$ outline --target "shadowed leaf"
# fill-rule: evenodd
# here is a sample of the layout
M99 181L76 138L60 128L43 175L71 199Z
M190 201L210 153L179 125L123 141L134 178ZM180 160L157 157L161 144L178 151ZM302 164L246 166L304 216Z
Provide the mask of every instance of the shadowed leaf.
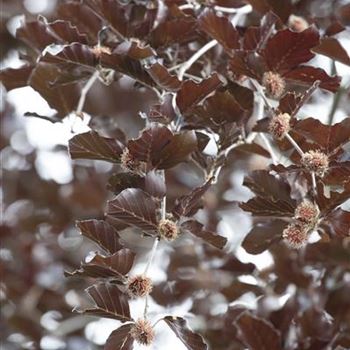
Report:
M216 15L213 11L209 10L205 10L199 18L199 25L200 29L207 33L210 37L218 41L224 48L224 49L230 53L235 49L239 49L240 46L239 41L239 34L238 32L227 17L220 16Z
M240 338L244 341L245 345L249 347L250 350L282 350L281 340L280 333L270 322L261 318L256 317L252 315L248 312L245 312L239 316L235 323L240 332Z
M89 159L109 161L114 163L119 162L119 159L122 152L122 146L117 140L100 136L96 131L90 131L85 133L76 135L73 138L69 140L69 152L72 159Z
M176 102L179 109L182 113L184 113L196 105L200 102L211 93L217 89L222 83L217 74L213 74L212 76L208 78L203 80L199 83L196 83L191 80L186 80L188 81L183 82L181 89L177 92Z
M163 319L170 328L175 334L189 350L207 350L208 348L207 344L204 341L202 337L198 334L193 332L188 328L186 320L180 317L167 316L163 318Z
M255 224L251 230L247 235L243 241L242 246L249 254L259 254L263 252L267 249L273 244L279 242L282 238L282 230L286 227L288 223L280 220L274 220L269 222L263 223L259 223Z
M108 201L107 208L107 218L111 223L115 220L137 227L145 231L152 232L154 233L157 229L156 206L150 195L139 189L126 189L116 196L115 199Z
M193 189L192 191L176 200L174 208L172 209L172 213L176 218L180 218L182 216L190 216L194 214L199 208L202 197L212 184L213 178L211 178L202 185Z
M175 76L170 74L166 68L162 65L158 63L155 63L150 66L147 70L148 73L161 89L163 89L167 91L176 91L180 89L181 85L181 81Z
M96 220L91 220L77 221L76 225L80 230L82 235L97 243L97 244L112 255L117 252L124 247L120 241L119 234L115 231L113 227L106 222L102 220Z
M126 173L117 173L112 175L108 180L107 188L108 190L117 194L124 190L124 189L131 188L137 188L144 189L144 186L145 182L144 177L140 176L140 175L128 172L124 172Z
M321 40L320 44L312 49L312 51L319 54L324 55L332 59L340 62L346 65L350 66L350 58L349 54L337 39L328 37L326 37Z
M113 331L109 336L104 346L104 350L132 350L133 348L133 344L134 340L131 336L130 332L133 325L131 324L126 324Z
M278 32L268 40L263 53L265 60L269 69L274 71L281 72L287 71L297 66L310 60L314 55L310 50L318 44L319 40L319 35L317 30L313 27L311 27L301 32L294 32L288 29L282 30Z
M112 255L105 257L98 254L90 261L87 263L82 263L80 268L72 272L65 272L65 276L73 276L78 275L91 277L96 278L106 278L110 277L122 281L124 276L129 272L132 267L134 261L135 255L131 250L125 248L118 251Z
M297 82L300 85L304 85L308 86L318 81L320 81L319 87L332 92L336 92L340 85L341 78L338 76L330 76L322 69L309 66L300 66L285 74L284 77L285 79L293 82Z
M0 71L0 78L1 82L5 87L7 91L11 91L10 90L27 86L29 78L31 74L34 67L33 65L24 65L24 66L17 68L7 68Z
M221 236L216 233L203 229L203 225L197 221L195 220L190 220L185 222L181 225L181 229L187 230L188 231L195 236L200 238L204 240L206 242L219 249L223 248L227 242L227 238Z
M110 318L118 320L122 322L132 321L129 308L128 299L126 295L121 292L117 286L109 283L100 283L102 284L97 284L90 287L86 290L95 303L95 307L83 310L82 313L87 314L93 316L101 317Z
M61 74L61 70L52 65L42 63L37 65L36 67L32 72L29 81L30 86L40 94L52 108L56 109L60 117L63 118L76 108L80 94L78 87L72 85L61 87L62 86L52 87L51 83L55 81Z

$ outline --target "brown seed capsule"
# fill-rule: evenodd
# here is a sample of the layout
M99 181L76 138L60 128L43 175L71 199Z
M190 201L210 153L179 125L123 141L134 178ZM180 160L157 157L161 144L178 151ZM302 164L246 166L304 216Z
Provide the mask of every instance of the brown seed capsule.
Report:
M307 244L308 238L307 228L303 225L294 223L289 225L283 230L282 236L286 243L291 247L297 249L299 249L303 247Z
M301 161L302 165L308 170L310 171L314 171L318 176L322 177L327 172L329 164L329 160L327 155L322 152L318 150L315 151L311 150L303 154Z
M133 172L138 172L140 171L141 163L139 160L135 159L135 157L129 152L128 148L125 148L121 156L121 165L125 170Z
M270 96L274 98L278 98L284 93L285 89L285 80L279 74L275 72L270 71L263 74L262 83L262 85L265 87L266 91Z
M268 127L268 129L271 135L276 139L280 140L284 138L285 134L289 132L290 130L290 121L291 117L288 113L284 113L282 114L278 114L273 116L270 121Z
M111 53L111 49L108 47L95 45L92 49L92 51L96 58L99 59L103 53L110 55Z
M155 333L150 322L148 320L144 319L138 319L132 327L130 331L132 338L142 345L149 345L153 342L155 337Z
M317 222L319 211L317 206L311 202L307 200L304 200L303 202L298 205L295 211L295 218L300 221L304 223L313 225Z
M142 275L138 275L132 277L128 279L127 284L127 291L131 298L139 297L144 297L149 294L152 290L153 287L152 280L148 277Z
M292 14L289 18L288 21L289 26L293 31L297 32L301 32L308 28L309 26L308 22L303 18L299 16L296 16Z
M168 219L163 219L165 220L161 220L158 225L158 232L161 237L168 241L172 241L176 239L177 238L179 233L178 230L176 223Z

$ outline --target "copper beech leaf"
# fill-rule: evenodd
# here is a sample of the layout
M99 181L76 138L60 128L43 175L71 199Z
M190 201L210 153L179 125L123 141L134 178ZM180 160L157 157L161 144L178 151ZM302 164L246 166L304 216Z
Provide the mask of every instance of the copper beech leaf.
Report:
M319 34L315 27L311 27L301 32L294 32L289 29L285 29L278 32L268 40L263 52L266 63L269 69L278 72L284 72L296 67L300 64L308 61L315 56L310 50L319 43Z
M350 118L348 117L342 121L333 125L327 125L322 123L317 119L312 118L308 118L303 120L299 120L294 127L294 131L299 134L311 141L315 142L319 146L328 154L335 152L342 146L346 143L350 141ZM317 130L317 132L313 131Z
M109 336L104 346L104 350L132 350L133 348L133 344L134 340L131 335L130 332L133 325L133 324L129 323L129 324L122 325L121 327L113 331Z
M243 210L252 212L253 215L260 216L293 216L296 205L295 201L290 196L291 187L283 178L272 175L267 171L263 170L255 171L249 176L245 178L243 184L252 190L257 195L245 203L241 203L240 206Z
M135 255L131 250L125 248L118 251L112 255L105 257L98 254L90 261L87 263L82 263L80 268L72 272L65 272L65 276L73 276L78 275L91 277L96 278L113 278L120 281L123 281L123 276L127 274L130 270L132 266L134 261Z
M175 75L171 75L168 70L164 66L159 63L155 63L150 66L147 70L148 73L161 89L163 89L167 91L177 91L179 90L181 86L181 82Z
M42 56L41 61L42 62L61 64L67 63L85 66L89 68L93 69L97 61L95 56L92 50L89 46L78 43L71 43L73 44L63 46L61 50L58 53L54 54L47 52Z
M145 231L153 233L157 232L156 204L150 195L140 189L132 189L125 189L112 200L108 201L107 206L107 220L112 223L117 220L129 225L137 227Z
M271 35L275 24L279 18L270 10L269 12L265 14L261 21L260 27L248 27L244 34L243 41L243 49L248 50L254 50L259 52L264 45L269 36Z
M206 97L213 92L222 85L222 81L220 80L218 75L215 73L207 79L203 79L200 83L196 83L191 80L187 80L183 82L181 89L177 92L176 102L179 109L182 114L188 111L200 102Z
M227 17L221 16L216 15L213 11L209 10L205 10L199 18L199 25L200 29L208 34L212 38L218 41L224 48L228 53L232 53L232 50L239 49L240 45L239 41L240 37L238 32Z
M323 229L324 232L330 236L346 237L350 237L350 212L339 208L334 210L324 217L320 225Z
M18 68L7 68L0 71L0 78L1 82L5 87L7 91L11 91L10 90L27 86L29 78L34 68L34 66L29 64L22 66Z
M120 237L116 230L109 224L102 220L98 220L93 219L89 220L78 221L76 224L77 228L80 228L81 234L98 244L98 245L111 254L113 254L117 252L124 247L120 241Z
M202 198L206 191L210 188L213 178L210 178L202 185L193 189L192 191L185 195L177 199L171 213L177 218L179 218L182 216L189 216L194 214L199 208L199 204Z
M96 131L90 131L85 133L76 135L71 139L69 141L69 151L72 159L89 159L109 161L114 163L119 162L122 151L122 146L117 140L110 138L100 136Z
M78 28L79 32L85 34L88 38L89 44L96 44L98 39L98 33L101 29L103 25L101 20L91 9L80 2L68 1L70 2L59 3L58 10L57 10L59 17L68 21Z
M235 326L237 327L240 332L240 337L243 341L246 346L251 350L282 350L281 338L280 333L270 322L264 319L254 316L249 312L245 312L241 314L235 322Z
M197 149L197 141L195 133L192 131L186 131L175 135L166 127L153 124L142 132L141 136L137 139L128 141L128 148L130 152L136 159L148 163L151 167L159 169L165 169L170 168L186 160L191 153Z
M203 229L203 225L197 221L195 220L190 220L185 222L181 225L181 229L185 230L189 232L195 236L200 238L209 244L215 247L216 248L221 249L225 246L227 242L227 238L221 236L214 232Z
M243 241L242 246L248 253L253 254L259 254L263 252L267 249L273 244L279 242L282 238L282 230L286 227L288 223L284 221L280 220L274 220L267 222L255 223L252 228Z
M52 87L51 83L55 81L63 72L57 67L53 65L42 63L36 65L31 74L29 80L29 85L35 90L44 98L51 108L55 108L62 119L75 109L78 103L80 94L78 86L72 85L61 87Z
M324 55L332 59L340 62L346 65L350 66L350 58L349 54L337 39L329 37L323 37L319 45L313 48L312 51L319 54Z
M289 92L287 93L280 99L278 107L278 111L281 113L287 113L292 117L296 115L300 109L309 99L313 93L317 88L319 86L319 82L314 82L310 88L303 93L301 94L297 94L293 92Z
M129 172L124 172L122 173L117 173L112 175L108 180L107 189L115 194L117 194L124 190L128 188L137 188L144 189L145 185L145 180L143 176Z
M163 319L169 327L182 342L189 350L207 350L208 348L207 344L205 343L203 339L199 334L195 333L188 328L186 320L180 317L167 316L163 318Z
M130 314L129 306L128 301L128 297L119 290L118 286L110 283L99 283L87 288L87 292L95 303L95 306L91 308L83 310L82 313L87 314L93 316L101 317L110 318L118 320L122 322L132 321Z
M338 76L329 76L323 69L310 66L300 66L288 72L283 77L288 81L295 82L300 85L304 85L308 86L318 81L320 81L319 87L332 92L336 92L340 85L341 78Z

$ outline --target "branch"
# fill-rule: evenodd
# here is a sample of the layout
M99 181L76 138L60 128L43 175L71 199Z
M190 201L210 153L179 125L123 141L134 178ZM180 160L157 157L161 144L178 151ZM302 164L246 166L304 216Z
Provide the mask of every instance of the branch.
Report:
M75 113L79 116L81 115L85 102L87 94L94 83L97 79L99 75L99 72L96 70L89 79L82 89L81 92L80 98Z

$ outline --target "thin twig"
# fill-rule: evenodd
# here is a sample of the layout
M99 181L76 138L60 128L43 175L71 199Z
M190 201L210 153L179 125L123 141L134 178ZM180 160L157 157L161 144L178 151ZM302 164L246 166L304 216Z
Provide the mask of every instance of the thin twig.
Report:
M258 82L251 78L250 80L253 85L258 93L262 98L266 106L269 110L272 110L273 108L269 101L268 100L262 88Z
M218 42L216 40L212 40L205 45L193 55L183 64L179 70L179 72L178 76L179 80L182 80L185 72L203 55L212 48L217 45Z
M302 157L304 154L303 150L302 150L296 142L290 135L289 133L286 133L285 136L293 146L299 154Z
M81 92L80 98L78 103L76 111L75 111L77 115L80 115L83 109L87 95L87 94L94 83L97 79L99 75L99 72L96 70L89 79L82 89Z

